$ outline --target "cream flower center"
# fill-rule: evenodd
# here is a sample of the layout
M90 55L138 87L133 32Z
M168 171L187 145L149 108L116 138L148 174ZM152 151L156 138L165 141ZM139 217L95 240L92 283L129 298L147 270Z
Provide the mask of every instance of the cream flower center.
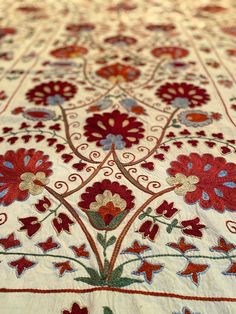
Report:
M44 186L45 185L49 183L49 180L44 172L38 172L35 174L34 174L30 172L24 172L20 177L22 181L21 182L19 185L19 188L21 191L28 190L30 194L35 195L37 195L43 192Z
M183 196L188 192L192 192L196 190L196 185L199 181L199 178L196 176L190 175L192 176L186 176L183 174L179 173L174 176L175 177L170 177L166 180L169 185L173 186L177 185L181 185L180 186L175 188L175 190L174 190L177 195Z
M97 202L92 202L90 205L90 210L93 211L99 211L99 208L103 206L107 205L107 203L112 202L114 206L120 208L122 211L125 210L125 209L127 205L126 201L121 198L119 194L116 194L112 195L111 191L107 190L106 190L102 193L104 194L99 194L95 197L96 201Z

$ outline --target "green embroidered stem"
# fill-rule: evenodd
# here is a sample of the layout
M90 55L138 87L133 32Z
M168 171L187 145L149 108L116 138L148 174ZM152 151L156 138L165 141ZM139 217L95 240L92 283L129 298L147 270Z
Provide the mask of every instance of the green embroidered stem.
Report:
M5 135L4 136L4 137L8 137L12 135L14 136L20 134L25 134L23 133L29 134L34 133L42 135L43 134L49 134L53 136L51 137L57 137L63 140L64 141L63 144L67 144L68 143L66 139L62 136L57 134L55 131L51 132L49 131L45 131L41 129L34 130L28 129L24 129L24 130L16 132L12 132L12 131Z
M49 214L45 216L42 220L38 221L41 223L47 219L47 218L53 214L56 214L58 209L60 208L62 204L59 204L54 210L50 210Z
M231 261L232 261L232 258L236 258L236 255L228 256L230 255L215 257L216 256L198 255L196 256L192 255L174 254L156 254L158 255L154 255L144 256L141 258L144 259L142 260L156 257L160 258L167 257L181 258L192 259L190 258L197 259L201 259L199 258L214 260L222 260L227 259ZM140 257L138 258L132 259L121 264L118 267L124 266L125 265L136 261L140 261Z

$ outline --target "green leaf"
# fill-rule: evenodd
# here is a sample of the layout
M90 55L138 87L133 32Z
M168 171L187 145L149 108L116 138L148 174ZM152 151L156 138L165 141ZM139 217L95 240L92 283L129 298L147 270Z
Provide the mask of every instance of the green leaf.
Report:
M130 285L134 283L142 283L143 281L141 280L125 277L121 278L117 279L119 280L109 282L108 285L111 287L124 287Z
M152 208L150 207L148 207L145 212L146 212L147 216L148 215L152 212Z
M88 267L86 267L86 270L92 279L96 280L100 280L101 278L99 274L95 269Z
M107 241L106 246L107 247L112 245L116 242L116 238L117 237L113 236Z
M101 246L104 247L105 247L105 243L106 245L105 240L105 239L101 233L98 233L97 235L97 239Z
M74 279L74 280L83 282L93 286L104 286L105 284L105 283L101 278L99 281L95 279L87 277L78 277Z
M140 220L144 219L146 217L146 213L142 213L139 217Z
M103 307L104 311L103 314L113 314L112 310L108 307Z
M173 124L172 127L176 128L180 128L182 126L175 124Z
M100 272L102 280L103 279L105 279L107 274L107 272L109 268L109 262L106 258L104 261L104 269L103 273L101 272Z
M171 233L174 228L178 225L178 220L176 219L174 219L167 227L166 229L167 233Z
M96 226L96 228L104 230L105 229L107 229L107 225L106 227L105 223L100 215L101 214L95 213L97 212L88 211L87 214L89 217L91 221L92 225Z
M119 266L113 270L111 277L111 280L112 282L118 280L121 276L123 272L123 266L121 265Z
M115 228L117 226L127 213L127 211L123 211L117 215L110 223L108 226L110 228Z

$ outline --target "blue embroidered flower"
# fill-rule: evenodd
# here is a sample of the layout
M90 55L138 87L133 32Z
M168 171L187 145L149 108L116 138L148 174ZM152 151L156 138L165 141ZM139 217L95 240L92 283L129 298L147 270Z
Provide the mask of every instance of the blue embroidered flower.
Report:
M172 100L171 104L176 107L179 108L187 108L189 104L189 100L187 98L183 97L177 97L173 100Z
M115 147L115 149L122 150L125 146L125 142L121 140L123 139L122 135L118 135L108 134L105 139L101 140L100 142L102 145L104 150L108 150L111 149L113 143Z

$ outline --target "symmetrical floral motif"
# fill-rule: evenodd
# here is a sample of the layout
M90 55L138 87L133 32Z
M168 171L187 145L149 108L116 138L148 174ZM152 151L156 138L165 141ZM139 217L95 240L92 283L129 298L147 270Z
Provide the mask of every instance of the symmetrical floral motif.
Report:
M78 204L81 208L87 214L92 226L99 230L111 230L117 227L125 217L130 210L134 207L134 197L129 189L125 186L121 185L117 182L112 182L106 179L101 182L96 182L93 186L86 189L86 193L81 195L82 200Z
M214 158L211 154L206 154L200 155L196 153L191 153L189 156L183 155L178 156L178 160L171 162L171 167L167 171L172 176L168 180L169 184L179 183L181 186L175 189L176 194L181 195L185 195L185 201L189 204L193 204L198 201L201 207L205 209L212 208L220 212L224 212L224 210L236 211L236 166L234 163L227 163L225 159L221 157Z
M87 119L84 128L87 131L84 133L90 143L95 141L97 146L103 146L103 149L106 150L110 149L113 144L116 149L122 149L126 146L128 148L135 144L138 144L140 139L144 137L143 133L144 131L142 123L138 121L133 117L129 117L127 114L119 112L120 111L116 110L110 113L105 113L102 115L96 114L92 117Z
M67 100L71 99L75 94L77 90L76 86L70 83L59 81L52 81L50 82L41 84L36 86L32 89L28 91L26 95L27 99L31 102L33 102L37 105L42 105L46 106L51 105L61 105Z
M191 84L183 83L168 83L164 85L163 85L157 90L156 95L162 99L165 102L174 106L174 107L181 108L185 108L189 107L193 108L199 106L201 106L209 101L210 97L207 93L205 89L200 88Z
M48 161L48 156L43 154L43 152L32 149L28 150L22 148L15 151L7 151L4 155L0 155L0 200L1 204L7 206L16 200L21 201L25 200L30 194L35 195L42 193L45 185L49 183L48 176L53 173L51 169L52 163Z

